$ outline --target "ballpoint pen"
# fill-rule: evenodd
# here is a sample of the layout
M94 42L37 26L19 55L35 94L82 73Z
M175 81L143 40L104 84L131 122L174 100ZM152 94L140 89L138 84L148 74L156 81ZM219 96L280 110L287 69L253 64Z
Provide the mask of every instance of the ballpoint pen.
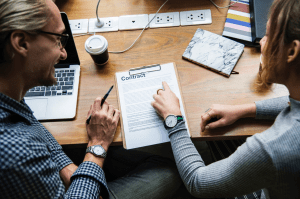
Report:
M100 107L102 107L102 106L109 94L113 88L113 84L108 91L103 98L102 98ZM88 119L87 118L86 122L88 125L91 119L91 114Z

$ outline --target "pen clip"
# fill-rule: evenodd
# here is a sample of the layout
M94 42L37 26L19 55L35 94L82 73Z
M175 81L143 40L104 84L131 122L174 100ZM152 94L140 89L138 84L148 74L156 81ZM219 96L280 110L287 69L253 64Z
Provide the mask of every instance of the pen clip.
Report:
M147 72L151 72L160 71L161 69L161 65L159 64L153 64L155 65L144 66L136 68L131 68L129 71L129 75L134 75L143 73Z

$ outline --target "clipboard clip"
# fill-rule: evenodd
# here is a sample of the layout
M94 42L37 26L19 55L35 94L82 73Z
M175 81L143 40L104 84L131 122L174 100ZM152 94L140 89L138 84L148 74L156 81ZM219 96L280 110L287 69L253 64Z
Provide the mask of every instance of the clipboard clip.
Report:
M131 68L129 71L129 75L134 75L143 73L150 72L160 71L161 69L161 65L159 64L156 64L152 65L144 66L136 68Z

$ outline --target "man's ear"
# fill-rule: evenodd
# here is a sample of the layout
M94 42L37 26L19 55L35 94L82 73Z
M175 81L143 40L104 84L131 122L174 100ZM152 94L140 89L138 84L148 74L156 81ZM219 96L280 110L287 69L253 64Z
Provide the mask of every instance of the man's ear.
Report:
M12 48L15 53L25 57L27 56L29 44L29 39L30 39L28 34L23 31L17 30L11 33L10 39Z
M290 45L289 49L288 47L288 52L287 63L290 63L294 61L298 58L299 58L300 54L300 41L298 40L294 40Z

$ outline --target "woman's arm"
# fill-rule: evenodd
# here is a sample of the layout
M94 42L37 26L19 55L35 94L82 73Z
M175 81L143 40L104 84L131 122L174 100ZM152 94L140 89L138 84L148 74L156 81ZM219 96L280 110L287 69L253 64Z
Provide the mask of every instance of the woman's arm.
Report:
M257 108L256 109L256 119L275 119L280 112L289 105L289 101L290 101L288 96L284 96L282 97L275 98L259 101L255 102Z
M205 165L201 157L186 132L187 130L184 122L180 122L173 128L168 130L169 136L178 170L185 185L191 194L197 197L229 197L243 195L262 188L271 186L274 181L275 183L275 175L276 171L271 158L267 151L266 146L258 134L248 139L246 143L239 147L237 151L228 158L222 160L206 166ZM155 101L151 104L164 119L170 114L176 115L180 114L180 107L178 99L165 82L162 82L165 90L159 92L153 96ZM238 114L237 118L244 116L255 116L253 107L256 104L251 104L242 114ZM214 118L214 113L206 115Z
M189 136L187 135L184 122L180 122L176 127L169 131L169 135L173 152L179 173L186 187L191 194L196 197L217 197L230 197L239 196L253 192L263 188L270 187L275 182L276 176L276 170L273 164L272 160L267 152L267 148L258 134L247 139L246 143L239 147L232 155L225 159L206 166L198 152L194 146Z

